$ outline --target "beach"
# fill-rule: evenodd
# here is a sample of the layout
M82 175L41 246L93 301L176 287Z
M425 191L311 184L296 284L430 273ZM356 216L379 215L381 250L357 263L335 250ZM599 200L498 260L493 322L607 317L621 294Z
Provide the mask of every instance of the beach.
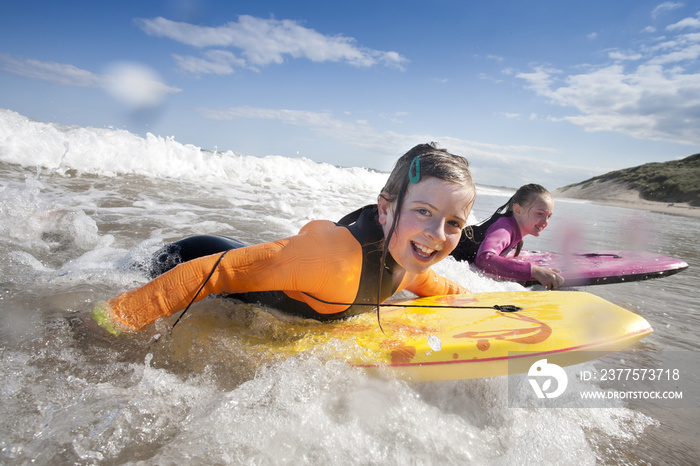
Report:
M689 216L694 217L700 217L700 207L696 207L686 203L669 203L645 200L640 196L639 192L615 181L598 181L585 185L579 185L566 189L559 188L552 193L557 198L588 200L595 203L634 209L640 209L655 212Z

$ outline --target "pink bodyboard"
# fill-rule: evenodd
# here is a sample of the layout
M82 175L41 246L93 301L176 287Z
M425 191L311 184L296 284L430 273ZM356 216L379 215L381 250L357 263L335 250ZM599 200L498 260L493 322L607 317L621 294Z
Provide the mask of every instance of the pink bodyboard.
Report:
M659 254L633 250L618 250L616 251L601 251L566 254L532 251L521 251L520 255L514 259L561 270L561 274L566 279L564 286L580 286L606 284L645 280L663 277L677 273L687 268L688 264L684 261ZM529 286L538 282L530 281L523 284Z

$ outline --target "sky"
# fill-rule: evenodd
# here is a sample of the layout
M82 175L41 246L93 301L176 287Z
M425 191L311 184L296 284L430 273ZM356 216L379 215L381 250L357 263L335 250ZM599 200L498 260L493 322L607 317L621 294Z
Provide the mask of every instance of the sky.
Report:
M477 184L512 187L532 182L554 189L620 168L678 159L700 152L700 1L594 0L507 0L238 1L190 0L52 1L0 1L0 107L34 119L69 126L124 129L143 136L149 133L206 149L262 156L304 157L319 162L389 171L397 158L416 144L434 141L451 152L468 158Z

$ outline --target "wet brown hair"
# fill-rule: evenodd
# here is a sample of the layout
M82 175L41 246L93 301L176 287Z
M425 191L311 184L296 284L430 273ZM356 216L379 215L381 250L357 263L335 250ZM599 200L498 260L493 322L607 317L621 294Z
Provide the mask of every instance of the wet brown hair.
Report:
M426 178L432 177L464 186L472 191L472 202L476 194L474 181L469 168L469 163L466 158L451 154L447 150L439 148L436 143L421 144L412 148L397 161L380 195L389 202L396 202L394 219L389 232L385 241L388 245L398 222L407 190L411 183L417 183Z
M513 209L514 204L518 204L524 207L527 206L533 202L537 196L549 196L551 199L551 193L544 187L538 184L526 184L528 185L521 186L505 205L498 209L497 212L507 206L506 212L514 210Z

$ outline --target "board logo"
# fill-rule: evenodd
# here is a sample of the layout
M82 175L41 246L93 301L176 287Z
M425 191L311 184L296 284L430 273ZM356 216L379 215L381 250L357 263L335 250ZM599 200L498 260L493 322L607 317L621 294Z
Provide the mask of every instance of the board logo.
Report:
M555 398L561 395L566 390L568 383L568 377L565 371L559 366L555 364L547 362L547 359L542 359L535 362L530 368L528 372L528 379L538 398ZM552 387L552 380L556 380L556 386Z

